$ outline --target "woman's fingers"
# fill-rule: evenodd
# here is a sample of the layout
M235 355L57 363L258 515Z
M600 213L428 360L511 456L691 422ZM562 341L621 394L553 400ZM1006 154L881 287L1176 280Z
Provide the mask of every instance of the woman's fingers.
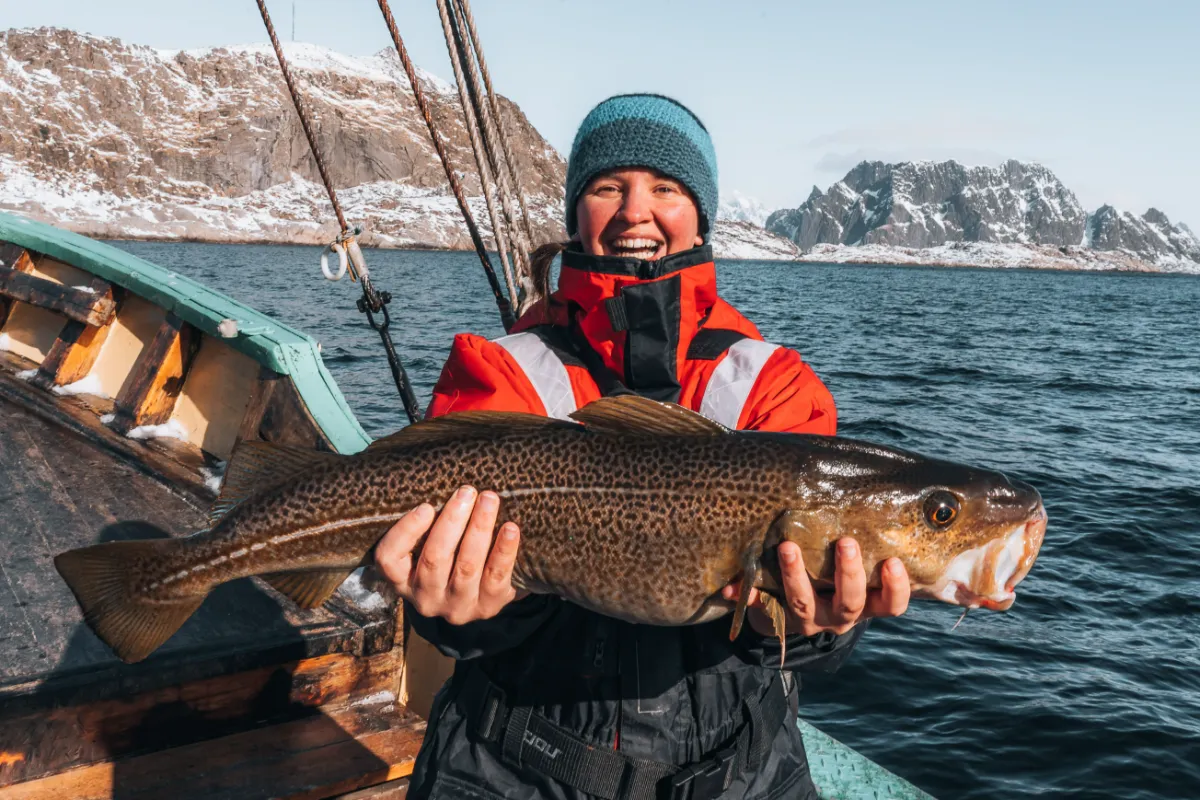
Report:
M811 625L815 620L817 608L814 591L803 562L803 557L798 545L792 542L784 542L779 545L778 552L784 591L790 613L796 618L793 622L799 622L805 626Z
M413 585L418 595L413 599L419 612L425 613L425 609L438 605L444 596L460 541L475 503L475 489L463 485L446 503L430 531L414 568Z
M870 591L864 617L896 617L905 613L910 599L911 587L907 571L899 558L890 558L885 562L881 571L881 589Z
M408 596L410 589L412 562L411 556L412 550L429 529L434 520L435 514L434 509L426 502L411 510L399 519L379 542L375 550L375 563L385 578L393 584L402 596Z
M511 522L506 522L499 530L483 573L479 588L479 602L482 610L490 615L494 615L501 608L515 597L516 591L512 585L512 574L519 547L520 536L518 526Z
M853 539L843 538L837 542L836 562L834 579L835 593L828 610L828 618L824 620L818 619L819 623L835 629L848 628L859 621L867 600L866 577L858 545Z
M500 500L494 492L484 491L476 501L465 531L459 544L448 588L451 595L464 600L472 600L478 596L481 576L491 547Z

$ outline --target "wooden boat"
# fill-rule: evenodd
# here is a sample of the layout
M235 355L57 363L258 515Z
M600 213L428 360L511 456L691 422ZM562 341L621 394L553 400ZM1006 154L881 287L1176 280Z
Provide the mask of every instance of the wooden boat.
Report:
M417 637L403 642L399 604L385 594L348 584L322 609L302 612L258 579L221 586L168 643L143 663L124 665L90 632L51 561L56 553L102 540L143 537L159 528L177 536L200 528L219 484L221 468L238 441L254 438L345 453L357 452L369 443L308 336L192 281L108 245L19 217L0 214L0 681L0 797L10 800L133 798L403 798L433 696L451 665ZM824 797L926 797L921 791L801 722L816 781Z

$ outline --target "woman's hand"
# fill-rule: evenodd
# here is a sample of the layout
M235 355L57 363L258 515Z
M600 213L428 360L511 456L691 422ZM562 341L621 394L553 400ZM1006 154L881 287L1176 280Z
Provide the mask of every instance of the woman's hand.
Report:
M851 537L838 540L835 561L834 594L830 596L816 594L805 569L799 546L792 542L780 543L778 550L787 614L787 633L811 636L828 631L839 635L848 631L860 622L873 617L893 617L902 615L907 609L910 595L910 582L904 564L897 558L887 559L881 571L881 588L867 590L867 579L857 543ZM766 636L774 635L770 619L762 609L758 590L752 590L747 615L750 625L759 633ZM735 583L724 588L723 595L726 599L736 601L740 586Z
M493 617L508 603L528 593L517 593L510 581L519 543L519 530L513 522L502 525L493 545L493 537L500 501L495 493L486 491L477 496L473 487L461 487L451 498L437 517L432 506L423 504L407 513L388 532L376 547L376 566L393 585L400 596L411 603L416 612L426 617L439 617L456 626ZM415 564L412 550L428 532Z

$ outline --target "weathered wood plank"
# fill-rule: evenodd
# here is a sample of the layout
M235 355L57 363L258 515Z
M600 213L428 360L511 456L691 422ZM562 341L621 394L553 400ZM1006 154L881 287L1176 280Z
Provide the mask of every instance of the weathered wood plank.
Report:
M75 768L248 731L269 721L283 721L305 716L324 706L344 706L358 703L395 704L399 669L399 653L360 658L344 652L309 658L139 692L136 681L129 680L119 696L88 703L29 708L20 714L0 714L0 752L10 753L12 764L0 767L0 787L51 775Z
M0 242L0 267L27 273L32 272L34 268L34 262L31 254L21 246L8 242Z
M263 366L260 370L259 378L253 390L237 434L235 445L246 440L257 440L262 438L260 431L267 408L270 403L277 384L282 377L269 368Z
M410 778L406 777L337 796L337 800L405 800L408 795L408 789L410 785Z
M175 440L166 445L128 439L103 424L82 398L60 397L34 389L30 384L15 377L10 373L29 368L29 362L22 358L18 364L11 354L0 353L0 363L13 362L14 369L0 369L0 402L10 402L63 429L66 434L79 436L122 460L126 464L187 495L199 508L211 505L213 494L204 486L204 478L194 469L184 465L185 460L176 451L187 450L196 451L190 461L204 461L197 448Z
M64 327L40 367L32 383L48 391L55 385L69 385L86 377L95 363L116 317L115 314L105 325L95 326L71 319ZM114 294L114 309L119 310L121 293L118 287L107 289ZM103 290L103 281L95 278L90 285L97 291Z
M108 762L10 786L5 791L5 800L111 800L151 800L168 796L174 800L255 800L266 797L294 800L318 800L410 776L425 729L425 724L402 708L382 709L374 706L349 708L311 715L307 718L114 762Z
M311 415L291 380L281 377L276 383L260 424L260 436L265 441L331 452L335 449Z
M96 279L103 287L102 291L91 286L87 289L65 286L25 272L0 266L0 294L11 299L59 313L72 320L95 326L107 324L112 317L115 310L111 286L106 282Z
M112 427L121 434L139 426L165 423L170 417L188 369L198 349L201 336L199 331L173 314L168 314L152 341L139 355L134 365L131 376L116 399L115 416Z

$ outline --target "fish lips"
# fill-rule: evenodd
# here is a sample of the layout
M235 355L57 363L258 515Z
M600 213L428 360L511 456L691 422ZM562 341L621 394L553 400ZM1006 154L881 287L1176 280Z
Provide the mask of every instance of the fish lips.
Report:
M914 594L968 608L983 608L1000 611L1009 609L1016 600L1015 587L1030 571L1043 543L1048 517L1040 502L1029 519L1005 535L955 557L936 586L915 588Z

